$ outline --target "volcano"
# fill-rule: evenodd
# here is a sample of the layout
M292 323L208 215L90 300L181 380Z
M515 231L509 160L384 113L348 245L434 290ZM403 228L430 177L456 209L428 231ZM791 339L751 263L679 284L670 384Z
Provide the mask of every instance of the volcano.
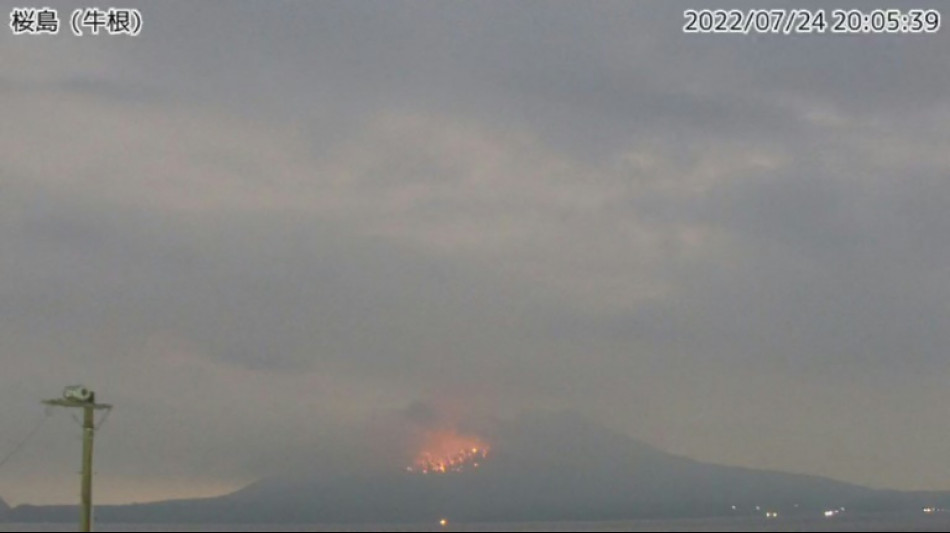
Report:
M771 513L819 516L829 508L861 512L919 511L923 507L950 507L950 492L913 493L870 489L825 478L708 464L670 454L576 416L559 414L533 414L500 424L486 440L492 447L479 468L440 475L420 475L399 464L382 472L330 472L265 479L224 497L136 505L96 507L99 520L111 522L316 523L436 523L440 517L451 517L453 522L597 520L738 516ZM19 507L10 511L8 519L18 521L74 520L74 507Z

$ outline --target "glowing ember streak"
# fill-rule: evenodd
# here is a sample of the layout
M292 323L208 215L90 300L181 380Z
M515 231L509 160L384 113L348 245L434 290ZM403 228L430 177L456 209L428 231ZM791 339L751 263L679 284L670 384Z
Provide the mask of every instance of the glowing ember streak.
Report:
M460 435L451 431L431 431L426 433L422 448L416 456L412 465L407 467L407 471L414 473L429 474L442 474L454 472L458 473L470 469L478 468L481 460L487 457L490 449L488 445L480 439L474 436Z

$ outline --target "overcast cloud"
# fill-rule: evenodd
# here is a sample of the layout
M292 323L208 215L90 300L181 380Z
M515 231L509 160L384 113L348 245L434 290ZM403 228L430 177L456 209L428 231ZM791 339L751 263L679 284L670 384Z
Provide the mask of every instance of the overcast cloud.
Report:
M11 448L44 413L38 401L77 381L88 384L117 407L97 441L98 501L115 502L220 493L270 474L309 463L324 450L348 446L368 419L421 402L472 416L508 416L529 409L568 409L667 450L706 461L824 475L878 487L950 490L950 476L932 465L950 454L944 407L950 403L947 309L950 293L950 38L946 31L924 36L698 36L681 34L683 6L644 2L517 2L153 3L140 5L146 26L140 38L17 37L0 30L0 200L0 455ZM73 502L79 431L61 411L14 461L0 469L0 496L12 503Z

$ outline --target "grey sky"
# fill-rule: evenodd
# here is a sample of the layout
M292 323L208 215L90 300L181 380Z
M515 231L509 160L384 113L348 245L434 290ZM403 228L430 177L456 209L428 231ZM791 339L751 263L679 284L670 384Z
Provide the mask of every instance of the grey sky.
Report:
M950 489L950 474L932 465L950 452L942 408L950 403L947 264L950 259L950 43L947 31L925 36L831 36L755 37L682 35L684 5L640 2L520 2L154 3L141 5L145 26L139 38L14 37L0 30L0 402L0 454L10 448L43 413L37 401L84 381L119 408L102 431L98 449L99 499L112 502L217 493L267 474L309 463L326 448L349 446L366 420L420 401L479 416L505 416L535 408L575 410L666 450L708 461L818 474L880 487ZM78 432L65 413L56 413L33 444L0 472L0 496L12 502L73 501Z

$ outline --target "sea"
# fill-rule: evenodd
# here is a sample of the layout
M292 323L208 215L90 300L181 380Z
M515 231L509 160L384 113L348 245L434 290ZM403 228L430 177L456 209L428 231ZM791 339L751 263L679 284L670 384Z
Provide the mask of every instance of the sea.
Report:
M420 531L446 532L455 531L513 531L518 532L541 531L623 532L710 531L776 531L950 531L950 513L930 515L916 513L904 515L841 515L830 518L816 517L780 517L774 518L754 517L699 519L609 521L601 522L535 522L457 523L447 519L444 526L440 522L407 524L258 524L124 524L96 523L93 530L106 532L110 531L151 532L167 531L180 532L223 532L227 531L248 532L287 532ZM76 531L77 524L58 523L54 524L34 523L0 523L0 531L50 532L55 531Z

